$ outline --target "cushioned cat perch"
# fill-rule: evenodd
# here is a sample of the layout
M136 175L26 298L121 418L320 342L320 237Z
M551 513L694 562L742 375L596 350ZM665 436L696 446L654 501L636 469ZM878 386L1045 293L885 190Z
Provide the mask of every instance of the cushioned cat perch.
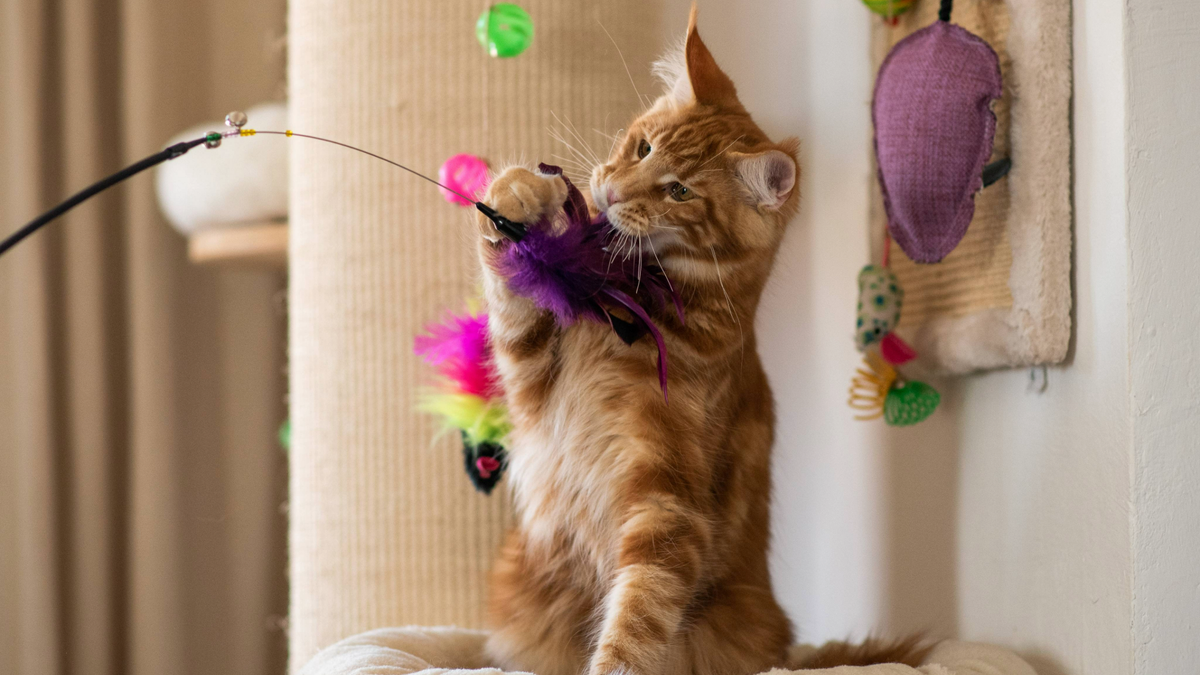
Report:
M486 632L444 627L434 628L407 627L378 629L347 638L323 650L298 671L298 675L503 675L504 671L491 666L483 650ZM798 671L779 669L769 671L773 675L784 675L791 672L820 673L831 675L1037 675L1030 666L1010 651L995 646L947 640L938 645L919 668L896 664ZM799 662L812 647L802 645L793 648L792 658Z

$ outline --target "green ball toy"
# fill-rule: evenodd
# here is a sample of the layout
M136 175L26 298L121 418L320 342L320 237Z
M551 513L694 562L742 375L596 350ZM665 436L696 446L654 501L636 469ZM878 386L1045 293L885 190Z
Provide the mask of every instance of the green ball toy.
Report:
M532 42L534 31L533 23L528 13L517 5L508 3L499 3L491 6L480 15L476 25L476 36L481 45L485 47L491 56L502 58L514 57L522 53Z
M887 394L884 406L885 421L892 426L910 426L918 423L929 417L936 409L940 402L940 394L930 386L922 382L910 381L895 385Z

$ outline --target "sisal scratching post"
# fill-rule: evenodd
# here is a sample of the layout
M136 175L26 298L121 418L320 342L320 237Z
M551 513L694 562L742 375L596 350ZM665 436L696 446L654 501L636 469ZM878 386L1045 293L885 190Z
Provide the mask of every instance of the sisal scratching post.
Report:
M350 634L376 627L407 624L483 626L487 571L510 514L502 489L489 499L474 492L463 474L456 438L436 439L435 421L413 411L414 395L431 375L411 353L413 335L445 309L457 309L475 287L473 211L446 203L432 186L386 164L334 147L292 139L290 163L290 352L292 436L290 514L291 591L290 642L293 671L320 648ZM550 129L604 156L612 143L599 132L616 133L641 104L605 28L621 46L641 94L651 94L648 65L659 50L661 2L614 0L601 6L585 0L524 0L537 28L532 46L516 59L492 59L475 40L474 23L488 3L476 0L293 0L289 9L290 126L297 130L343 140L435 175L443 159L463 151L484 156L494 167L517 161L550 161L570 152L550 135ZM569 164L567 174L585 179Z

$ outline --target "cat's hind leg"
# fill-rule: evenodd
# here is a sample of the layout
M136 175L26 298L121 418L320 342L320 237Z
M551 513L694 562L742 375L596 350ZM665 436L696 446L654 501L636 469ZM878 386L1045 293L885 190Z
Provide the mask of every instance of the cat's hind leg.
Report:
M690 675L752 675L785 665L786 652L792 641L791 624L775 600L769 586L739 583L726 583L716 586L690 623L685 640L684 656L690 665Z
M506 670L531 672L540 675L581 675L594 635L596 601L594 592L573 575L578 570L557 557L529 552L520 532L514 531L503 548L491 574L489 612L493 631L486 645L486 652L495 665Z

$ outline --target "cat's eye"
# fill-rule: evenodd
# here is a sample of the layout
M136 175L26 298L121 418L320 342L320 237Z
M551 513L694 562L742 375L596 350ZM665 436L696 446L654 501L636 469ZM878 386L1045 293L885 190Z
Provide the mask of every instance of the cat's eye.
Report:
M695 197L694 191L678 182L673 182L668 187L668 192L673 199L678 202L682 202L687 201Z
M645 158L651 151L652 147L648 141L643 138L639 143L637 149L637 155L639 159Z

